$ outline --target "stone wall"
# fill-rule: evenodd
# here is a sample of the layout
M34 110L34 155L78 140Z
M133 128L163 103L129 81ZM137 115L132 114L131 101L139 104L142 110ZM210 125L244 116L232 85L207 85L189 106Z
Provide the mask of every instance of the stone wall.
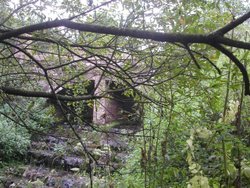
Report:
M136 105L132 97L125 96L122 91L106 94L104 98L94 101L93 108L85 106L86 110L86 114L83 114L83 118L96 124L101 125L108 124L117 121L132 122L131 118L136 112L138 116L142 115L137 111L141 111L140 107L135 107ZM104 76L103 72L97 66L103 66L108 68L107 64L101 60L92 59L91 63L86 61L80 63L88 70L84 76L87 80L91 80L94 84L92 88L88 90L88 94L102 95L112 88L115 84L114 78ZM51 85L54 89L56 93L63 94L67 94L71 92L66 90L59 84L63 84L59 80L62 78L66 77L65 73L62 68L56 68L58 69L48 71L48 74L51 79ZM32 66L28 66L33 71L40 74L40 77L34 76L30 76L30 79L36 81L43 91L47 92L51 92L51 88L47 81L44 77L44 73L35 63L31 62ZM29 61L24 54L18 52L14 55L22 61L27 64ZM55 104L58 116L62 115L61 109L55 101L49 99L49 103ZM47 63L46 57L39 55L35 55L35 58L41 62L39 63ZM73 69L77 69L79 64L75 64L73 65L68 65ZM68 102L62 102L63 105L66 106ZM69 106L69 111L72 110L72 106ZM49 66L53 66L52 62ZM75 84L73 80L71 84ZM57 82L52 81L57 79Z

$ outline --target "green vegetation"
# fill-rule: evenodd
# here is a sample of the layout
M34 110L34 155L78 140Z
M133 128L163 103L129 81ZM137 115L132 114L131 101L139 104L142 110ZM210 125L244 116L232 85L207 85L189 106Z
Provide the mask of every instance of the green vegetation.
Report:
M37 164L61 164L63 170L68 169L79 175L89 176L88 187L125 187L134 188L147 187L151 188L160 187L214 188L225 187L247 188L250 184L250 90L248 77L250 57L250 24L250 7L247 0L132 0L91 1L67 0L56 1L52 0L27 0L13 1L1 0L0 6L0 167L6 170L8 166L15 166L15 161L23 162L34 135L50 135L54 122L58 135L52 135L45 144L37 146L40 154L51 158L46 161L42 159L36 160ZM125 117L109 123L105 126L90 122L92 111L103 108L104 112L99 114L105 121L109 119L107 111L119 111L110 104L127 104L129 100L120 99L113 102L115 92L132 99L135 104L131 106L133 113L129 114L126 110L120 113ZM115 148L107 143L101 145L104 137L125 137L127 155L122 156L121 163L115 155L122 150L120 146ZM123 130L116 135L113 131L120 125L133 119L140 120L140 114L144 125L133 134L128 134ZM43 186L46 178L34 178L27 186ZM83 158L68 157L64 159L69 152L71 156L77 151ZM106 166L98 170L98 160L104 161ZM112 163L120 167L112 170ZM0 170L0 183L4 172ZM72 163L82 163L74 168ZM46 147L48 152L40 151ZM53 168L51 174L56 174Z
M49 128L56 119L54 116L54 112L53 107L43 107L45 101L41 99L40 100L34 101L20 100L13 102L6 103L2 102L2 107L0 110L1 115L0 116L0 155L0 159L10 161L17 159L25 155L30 144L31 133L42 132Z

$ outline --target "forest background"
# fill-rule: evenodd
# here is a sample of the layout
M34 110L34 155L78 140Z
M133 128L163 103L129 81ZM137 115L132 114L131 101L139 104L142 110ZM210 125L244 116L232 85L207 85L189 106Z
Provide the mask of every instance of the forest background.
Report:
M5 161L9 161L17 154L24 155L30 142L30 136L35 132L46 132L47 125L55 121L52 107L44 108L45 99L55 99L60 105L63 100L73 103L76 113L73 121L83 125L84 120L79 117L82 109L81 100L91 105L92 101L109 96L109 91L98 96L85 94L88 81L82 76L91 70L82 62L87 62L102 72L105 77L111 76L122 88L127 96L133 96L143 108L143 124L142 131L138 132L131 144L135 149L130 153L125 167L115 174L109 174L108 179L117 186L138 187L187 187L248 187L250 179L250 149L249 88L248 67L250 47L249 31L250 3L246 0L157 0L153 1L141 0L82 1L76 0L63 0L59 1L45 0L31 0L9 1L1 0L0 13L0 33L1 85L0 130L1 166L6 165ZM73 95L58 95L56 85L72 89ZM49 86L49 92L44 91L40 85L41 81ZM100 65L95 61L104 61L106 65ZM61 77L55 76L54 72L60 72Z

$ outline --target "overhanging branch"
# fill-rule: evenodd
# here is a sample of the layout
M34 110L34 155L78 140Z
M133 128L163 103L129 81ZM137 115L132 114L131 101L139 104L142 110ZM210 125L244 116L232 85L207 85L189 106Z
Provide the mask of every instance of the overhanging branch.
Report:
M206 43L217 42L218 37L214 37L211 35L198 35L174 33L167 33L147 31L144 31L132 29L125 29L112 27L108 27L90 24L86 24L78 23L67 20L53 20L55 21L50 21L32 25L24 27L7 32L0 34L0 41L14 37L16 37L22 34L28 33L41 30L59 27L62 26L72 29L85 32L90 32L104 34L109 34L119 36L125 36L138 38L143 39L149 39L162 42L168 42L172 43L176 42L185 43ZM220 42L224 42L221 39Z
M230 40L214 33L206 35L196 34L167 33L149 31L145 31L133 29L126 29L113 27L109 27L91 24L78 23L64 19L62 20L57 20L40 23L12 30L5 32L0 35L0 42L4 40L9 39L13 37L17 37L23 34L35 32L36 31L48 29L60 27L62 26L67 28L76 30L84 32L90 32L94 33L114 35L119 36L132 37L142 39L150 39L155 41L164 42L174 43L178 42L183 44L196 43L206 43L204 44L216 43L228 45L239 48L250 49L250 43L246 43L238 41ZM245 14L248 15L249 13Z
M222 46L220 45L213 45L216 49L220 51L228 57L231 61L235 63L236 66L238 67L242 74L244 83L245 83L245 95L250 95L250 92L249 79L247 71L243 64L233 55L234 54Z
M223 35L232 30L241 24L245 21L250 18L250 10L249 12L240 17L235 20L234 20L228 24L223 27L219 29L214 32L213 33L213 34L218 35Z
M64 19L60 20L57 20L40 23L12 30L1 34L0 37L0 41L1 41L27 33L35 32L36 31L48 29L55 28L63 26L67 28L76 30L84 32L89 32L103 34L107 34L119 36L125 36L143 39L149 39L162 42L170 42L193 43L204 43L209 42L210 38L205 35L177 34L179 33L167 33L147 31L144 31L132 29L125 29L112 27L100 26L101 25L88 24L78 23Z
M12 87L0 87L0 89L3 93L11 95L27 97L38 97L52 99L64 101L73 101L71 102L78 101L90 100L102 98L102 96L87 95L81 96L71 96L56 94L55 96L53 93L49 93L40 91L29 91L21 89L17 89Z
M165 33L161 32L145 31L133 29L128 29L112 27L108 27L99 25L88 24L78 23L71 21L67 19L57 20L40 23L4 32L0 36L0 42L7 44L5 40L15 37L19 37L23 34L30 33L41 30L49 29L53 28L64 27L75 30L83 32L89 32L101 34L113 35L118 36L131 37L141 39L148 39L161 42L175 43L188 44L199 43L208 44L214 46L218 50L226 55L235 63L242 73L245 84L245 94L250 96L249 81L246 69L244 67L236 57L232 53L222 46L223 45L245 49L250 50L250 43L243 42L230 39L223 37L224 34L233 29L242 23L250 17L250 12L249 12L232 22L228 24L224 27L210 34L194 34L172 33ZM42 66L39 67L46 72ZM53 39L46 39L48 42ZM38 67L41 64L37 63ZM31 57L26 53L27 56Z

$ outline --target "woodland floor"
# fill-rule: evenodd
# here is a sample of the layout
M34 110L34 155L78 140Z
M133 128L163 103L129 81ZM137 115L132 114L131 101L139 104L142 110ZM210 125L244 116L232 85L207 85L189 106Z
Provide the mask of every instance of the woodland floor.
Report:
M79 126L74 126L75 129L80 136L88 152L92 154L96 161L91 161L87 155L79 141L73 133L71 129L67 124L54 126L46 135L33 135L31 145L24 159L21 163L15 163L0 170L0 187L8 188L11 187L24 188L29 187L33 188L42 187L69 188L79 188L90 187L91 181L99 187L104 187L108 186L107 177L114 172L124 166L127 157L129 152L133 148L128 145L129 140L134 138L122 135L133 134L133 130L114 128L107 133L94 131L89 128L83 128Z

